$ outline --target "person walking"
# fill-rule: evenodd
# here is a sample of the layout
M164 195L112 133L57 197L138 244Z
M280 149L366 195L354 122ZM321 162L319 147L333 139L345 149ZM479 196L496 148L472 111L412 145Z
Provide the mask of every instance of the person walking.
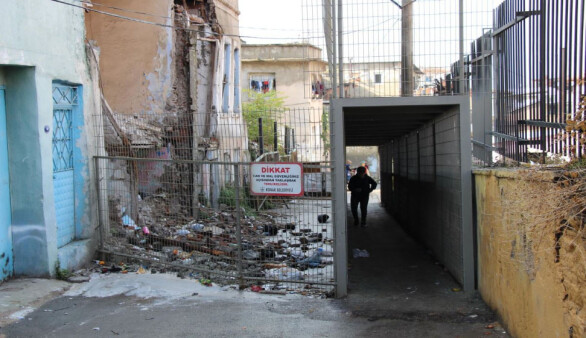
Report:
M359 226L358 209L358 204L360 204L361 216L361 223L362 227L366 227L367 208L369 199L369 195L377 186L376 181L366 174L366 168L362 166L357 168L357 174L351 177L350 181L348 183L348 188L351 192L351 210L354 220L354 225Z

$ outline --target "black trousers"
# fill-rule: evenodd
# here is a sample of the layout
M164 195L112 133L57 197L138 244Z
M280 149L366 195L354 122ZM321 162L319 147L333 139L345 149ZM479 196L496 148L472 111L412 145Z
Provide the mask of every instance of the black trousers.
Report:
M358 206L360 203L361 217L362 222L366 221L368 201L369 201L369 195L358 195L352 194L351 197L351 211L355 222L359 221L358 214Z

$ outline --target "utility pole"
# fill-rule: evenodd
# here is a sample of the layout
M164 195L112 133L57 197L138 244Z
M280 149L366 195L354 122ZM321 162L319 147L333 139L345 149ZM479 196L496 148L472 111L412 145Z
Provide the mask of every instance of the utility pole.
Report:
M401 96L413 96L414 82L413 48L413 0L402 0L402 21L401 58Z

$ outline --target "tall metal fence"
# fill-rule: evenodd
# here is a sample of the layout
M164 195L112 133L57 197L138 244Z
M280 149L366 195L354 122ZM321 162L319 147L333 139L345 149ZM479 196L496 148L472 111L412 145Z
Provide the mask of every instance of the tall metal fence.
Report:
M290 290L321 293L331 291L335 284L333 266L333 232L331 200L331 165L328 159L327 144L322 136L323 112L320 108L285 110L220 116L209 137L197 130L204 127L196 122L202 117L183 117L142 115L124 116L105 111L104 126L108 155L96 157L94 163L98 179L100 219L100 253L148 272L172 272L225 284L236 284L242 287L261 284L265 290L283 292ZM260 194L251 191L251 164L298 163L301 168L302 193L295 196L284 194Z
M537 154L542 158L531 158L531 149L571 157L581 157L584 153L584 128L572 128L584 120L579 111L584 109L586 58L585 52L586 26L584 22L585 1L577 0L560 1L516 0L506 0L494 11L494 27L493 32L495 51L495 130L493 134L496 139L495 146L502 155L515 160L526 162L532 160L536 162L545 160L543 155Z

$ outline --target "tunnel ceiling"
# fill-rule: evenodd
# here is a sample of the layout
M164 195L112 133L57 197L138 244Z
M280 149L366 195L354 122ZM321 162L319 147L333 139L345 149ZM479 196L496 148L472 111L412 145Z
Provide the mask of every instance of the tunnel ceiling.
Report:
M392 106L370 107L344 107L344 119L346 146L378 146L386 143L393 139L407 134L420 128L426 123L444 113L451 108L451 106L441 105L426 106L419 105L415 106Z

